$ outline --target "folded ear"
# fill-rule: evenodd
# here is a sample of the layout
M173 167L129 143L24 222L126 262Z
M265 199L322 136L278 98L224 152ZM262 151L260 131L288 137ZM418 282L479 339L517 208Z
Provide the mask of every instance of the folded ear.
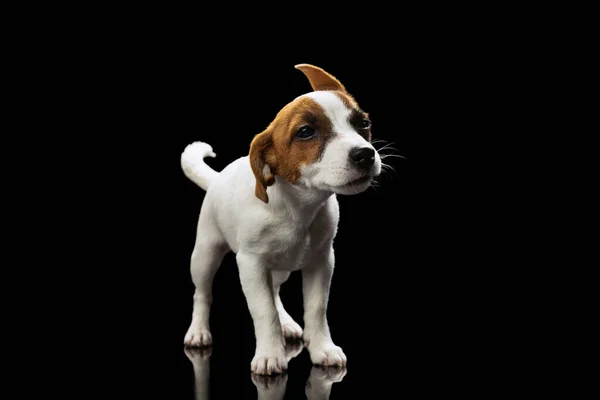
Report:
M255 193L256 197L268 204L268 197L266 188L274 184L275 180L270 167L267 161L267 159L272 157L273 151L272 135L270 129L268 129L255 136L250 146L249 159L251 167L256 179Z
M313 65L309 64L299 64L294 67L303 72L308 79L312 88L314 91L331 90L336 90L346 92L346 90L339 80L338 80L333 76L322 69Z

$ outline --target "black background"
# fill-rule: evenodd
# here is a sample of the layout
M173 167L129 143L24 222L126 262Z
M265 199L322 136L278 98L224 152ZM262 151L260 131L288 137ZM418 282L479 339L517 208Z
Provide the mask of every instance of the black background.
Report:
M502 253L488 250L494 243L486 228L502 217L503 209L488 208L489 200L503 196L489 188L490 175L481 161L494 156L489 139L502 130L502 122L490 115L489 91L497 91L505 78L492 72L501 62L470 35L445 35L441 26L427 25L381 37L381 49L355 38L346 46L305 38L298 43L266 44L260 41L212 41L169 23L169 29L125 35L107 58L98 59L100 73L91 77L102 96L98 125L102 140L110 149L97 159L115 174L105 175L104 190L95 181L91 192L97 191L104 206L116 207L120 212L104 212L113 232L109 243L117 250L109 254L97 274L107 280L94 304L107 322L98 327L112 350L109 369L101 368L96 388L132 398L194 398L193 367L184 352L183 339L191 319L193 287L188 269L204 192L182 175L179 156L187 144L199 140L210 143L218 157L207 161L217 171L247 153L251 139L268 125L279 109L299 95L311 90L306 78L293 65L306 62L323 68L338 78L372 119L374 139L384 140L375 147L390 143L395 150L382 152L404 156L385 159L395 170L382 176L378 188L355 196L339 196L341 219L335 244L336 266L332 284L328 315L332 336L348 357L348 372L342 382L334 383L331 398L387 398L392 393L444 394L474 391L476 384L486 380L487 362L502 348L503 342L492 339L506 329L489 316L497 314L497 298L491 295L502 278ZM212 399L256 399L256 390L249 372L255 344L252 323L241 288L233 255L227 256L215 278L211 325L214 344L210 358ZM312 367L306 349L289 364L286 399L304 398L304 385ZM302 325L301 273L296 271L282 288L282 298L288 312Z
M5 80L17 90L8 96L6 115L18 122L4 139L24 141L18 148L5 144L7 182L21 172L16 190L6 190L5 197L23 208L6 207L7 237L25 238L24 247L4 246L16 252L3 271L25 274L23 290L13 290L13 280L6 276L6 310L19 316L18 324L5 323L5 333L16 333L15 340L5 340L5 350L18 353L10 372L25 372L26 382L19 382L20 391L81 397L193 399L193 369L183 350L183 338L190 322L193 288L189 273L189 259L204 193L182 175L179 156L187 144L200 139L211 144L219 157L207 160L217 171L246 152L253 136L263 130L283 105L311 88L294 64L313 63L336 75L373 119L373 137L390 142L402 158L387 158L396 171L381 178L379 188L353 197L340 196L341 221L335 245L337 260L330 296L329 321L334 340L349 356L347 376L333 387L332 399L494 395L514 391L515 385L529 382L532 393L542 386L553 389L560 380L535 381L538 365L554 359L556 342L569 342L553 334L562 323L554 314L576 310L561 301L569 296L563 278L574 263L557 259L564 253L573 254L557 230L557 211L567 211L566 220L576 220L572 208L552 200L570 192L572 175L561 157L580 153L547 147L566 144L575 122L561 107L575 98L561 93L561 88L586 87L577 58L581 38L570 37L569 14L558 7L411 3L376 10L371 3L349 4L328 11L323 3L258 4L200 3L185 7L149 4L88 9L38 5L12 17L6 65L14 67ZM255 399L257 394L248 370L255 349L251 322L232 255L228 257L216 276L211 320L214 348L210 357L212 398ZM306 350L290 362L286 399L302 398L311 367ZM297 271L281 289L286 308L298 322L302 321L300 277ZM584 32L588 26L581 22L574 33ZM561 69L571 63L575 72Z

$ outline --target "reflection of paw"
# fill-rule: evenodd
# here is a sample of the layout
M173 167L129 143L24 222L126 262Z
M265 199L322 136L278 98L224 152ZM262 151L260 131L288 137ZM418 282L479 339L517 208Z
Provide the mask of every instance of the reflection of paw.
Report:
M210 363L210 358L212 351L211 347L198 348L196 347L184 347L184 352L188 359L192 362L194 374L196 400L209 400Z
M212 337L210 331L206 329L190 326L185 336L184 341L184 346L197 347L208 346L212 345Z
M251 363L251 371L256 374L263 375L281 374L287 370L287 361L285 357L285 353L283 347L277 350L271 349L261 351L257 349L254 357Z
M304 347L304 344L302 340L296 340L292 341L287 341L285 346L285 350L286 358L288 362L293 358L299 355L302 351Z
M313 366L310 373L309 382L313 383L318 381L321 382L326 382L330 384L341 382L347 373L347 369L343 367L327 367Z
M303 331L299 324L291 319L281 321L281 323L283 334L286 340L291 340L302 339Z
M329 399L333 383L340 382L342 381L347 372L346 368L334 367L325 367L313 366L311 370L310 375L305 387L305 395L308 400L314 400Z
M308 346L310 357L314 365L329 366L334 366L345 367L347 363L347 359L341 348L337 346L332 342L323 342L319 343L311 342Z
M212 353L212 347L201 347L203 348L195 347L184 347L184 351L189 360L193 363L200 361L208 360Z
M285 393L285 386L287 382L287 374L282 374L267 376L269 375L260 375L251 373L251 379L254 384L259 391L269 391L274 390L283 386L284 391Z

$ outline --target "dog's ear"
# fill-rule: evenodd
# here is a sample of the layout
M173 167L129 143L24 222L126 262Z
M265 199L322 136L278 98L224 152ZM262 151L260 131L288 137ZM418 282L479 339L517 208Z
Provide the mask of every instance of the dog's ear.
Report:
M256 197L266 203L268 203L267 187L273 185L275 181L273 174L271 170L271 166L268 162L274 155L271 129L270 127L261 133L255 136L250 145L249 159L251 167L256 179L255 193Z
M346 90L339 80L327 72L320 68L310 64L299 64L294 67L303 72L308 79L313 91L334 90L346 92Z

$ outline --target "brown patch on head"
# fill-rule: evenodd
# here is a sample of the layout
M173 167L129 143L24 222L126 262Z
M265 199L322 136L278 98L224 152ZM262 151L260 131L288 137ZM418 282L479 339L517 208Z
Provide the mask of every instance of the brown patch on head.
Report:
M268 203L267 187L275 184L275 174L291 184L298 182L301 176L301 167L312 163L320 159L327 143L334 133L332 129L332 124L322 107L315 101L308 97L300 97L287 105L279 112L271 124L261 133L255 136L251 144L249 156L251 167L256 179L255 195L264 202ZM294 67L303 72L314 91L330 91L337 96L351 112L349 119L350 124L367 140L371 140L370 126L364 127L364 121L368 118L368 114L361 110L357 103L337 78L320 68L309 64L299 64ZM314 134L307 137L299 137L295 134L303 127L308 127L314 130Z
M356 130L356 131L368 141L372 141L371 128L368 113L361 110L356 100L348 92L338 79L321 68L308 64L299 64L294 67L303 72L308 79L314 91L330 91L340 99L343 103L352 112L349 118L349 122ZM365 119L369 121L367 129L363 124Z
M275 182L274 174L291 183L296 183L301 176L301 166L315 162L320 158L332 133L332 124L322 107L315 101L308 97L300 97L287 105L279 112L271 124L261 133L255 136L251 144L249 156L251 167L256 179L255 195L264 202L269 203L266 188ZM295 135L304 126L314 129L314 135L306 138L301 138Z

